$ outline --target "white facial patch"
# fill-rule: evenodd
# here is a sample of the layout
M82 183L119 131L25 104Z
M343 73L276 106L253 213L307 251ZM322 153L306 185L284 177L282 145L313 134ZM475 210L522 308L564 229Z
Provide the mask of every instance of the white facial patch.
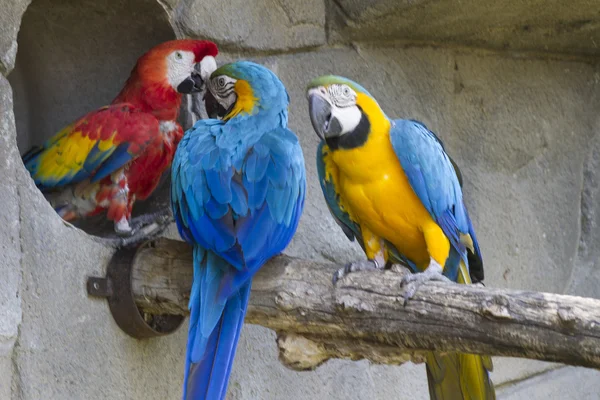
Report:
M222 107L228 110L231 106L236 101L237 97L234 89L237 80L233 78L226 75L220 75L212 78L209 82L209 88L216 100L220 103Z
M348 86L344 84L333 84L328 87L327 91L330 97L335 104L340 107L346 107L355 105L357 96L355 91Z
M167 75L170 85L176 90L180 83L189 77L194 69L195 63L195 57L194 52L177 50L167 56Z
M342 128L341 135L351 132L357 127L360 122L361 118L361 112L356 105L344 107L341 108L334 105L333 104L331 112L332 116L337 119L339 123Z
M331 111L332 117L336 118L342 128L341 135L354 131L360 122L362 115L360 110L356 104L357 95L355 91L347 85L343 84L332 84L325 89L322 87L318 88L318 93L323 97L328 100L331 105Z

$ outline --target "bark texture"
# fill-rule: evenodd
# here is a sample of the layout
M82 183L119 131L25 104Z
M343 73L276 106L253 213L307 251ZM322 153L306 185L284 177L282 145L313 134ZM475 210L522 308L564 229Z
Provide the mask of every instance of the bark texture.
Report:
M338 282L335 288L331 284L332 275L339 265L279 256L264 266L254 279L246 322L274 329L277 333L281 361L290 368L301 370L312 369L331 358L367 359L375 363L398 364L408 361L421 362L423 353L429 350L472 353L529 358L596 368L600 367L600 300L565 295L489 288L478 285L463 285L433 282L423 285L405 307L400 282L406 270L400 267L390 271L353 273ZM141 247L133 260L133 292L137 305L144 314L188 314L187 305L192 279L192 248L186 243L160 238Z

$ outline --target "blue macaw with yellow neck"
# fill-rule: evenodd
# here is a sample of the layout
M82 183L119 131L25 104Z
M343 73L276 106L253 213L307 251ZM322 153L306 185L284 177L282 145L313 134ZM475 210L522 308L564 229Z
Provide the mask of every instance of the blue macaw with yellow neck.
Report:
M354 271L384 269L388 264L399 263L407 266L414 272L403 278L405 301L411 298L422 283L430 280L451 281L466 284L483 280L483 266L481 254L472 224L463 201L459 170L446 153L440 140L422 123L412 120L392 120L386 116L375 99L359 84L340 76L324 76L311 81L307 90L310 117L315 131L322 140L318 148L317 159L319 178L327 204L333 216L351 241L357 239L367 256L367 260L349 263L334 274L334 284L345 275ZM491 358L485 356L453 353L441 354L432 352L427 355L426 362L431 399L482 400L495 399L495 391L488 372L492 370Z
M269 69L251 62L241 61L222 66L211 74L205 99L207 111L223 118L201 120L186 132L177 149L172 168L172 206L180 236L194 246L194 278L189 302L190 317L183 394L183 400L217 400L224 399L240 332L246 311L253 276L266 261L283 251L295 233L303 209L305 194L305 174L303 154L297 137L287 126L289 97L283 84Z

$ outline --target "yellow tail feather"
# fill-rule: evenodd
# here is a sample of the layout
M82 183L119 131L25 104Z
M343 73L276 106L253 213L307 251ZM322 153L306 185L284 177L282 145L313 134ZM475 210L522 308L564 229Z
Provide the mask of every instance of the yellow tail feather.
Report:
M488 374L494 369L490 357L470 354L448 353L428 353L426 357L426 366L430 396L431 400L495 400L495 390ZM461 260L457 282L463 284L471 283L467 268Z
M430 395L431 400L495 400L495 391L492 383L487 372L492 370L491 359L487 356L482 356L470 354L466 354L450 353L446 354L434 353L429 353L426 357L428 382Z

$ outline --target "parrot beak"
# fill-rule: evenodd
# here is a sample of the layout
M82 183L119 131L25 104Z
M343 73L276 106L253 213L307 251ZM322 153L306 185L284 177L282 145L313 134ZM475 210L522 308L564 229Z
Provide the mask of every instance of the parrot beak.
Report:
M313 127L316 133L322 140L339 136L342 132L342 128L338 120L332 115L332 107L330 103L320 95L314 92L309 94L308 98L309 106L309 113Z
M228 112L216 99L209 89L207 90L204 97L205 108L209 118L214 119L222 119Z
M198 72L194 70L189 77L188 77L177 86L177 91L180 93L185 94L198 93L204 89L204 80Z

